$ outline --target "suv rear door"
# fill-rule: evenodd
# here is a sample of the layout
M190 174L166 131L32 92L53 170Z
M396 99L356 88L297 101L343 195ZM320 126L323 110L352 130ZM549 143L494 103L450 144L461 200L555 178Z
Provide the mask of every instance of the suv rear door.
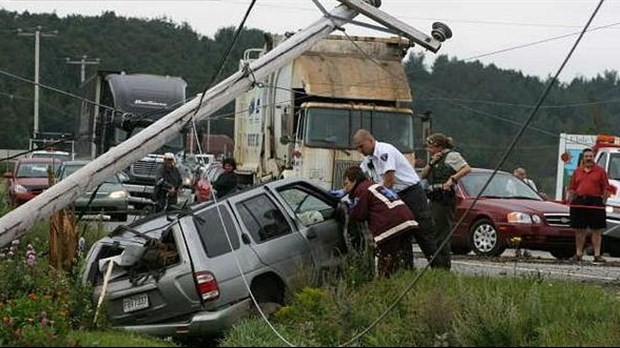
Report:
M300 264L310 261L310 252L308 243L291 222L290 218L283 211L283 207L276 203L275 199L265 190L251 190L249 194L239 195L228 198L239 220L245 238L252 238L252 247L262 262L276 271L284 278L289 278L297 272Z

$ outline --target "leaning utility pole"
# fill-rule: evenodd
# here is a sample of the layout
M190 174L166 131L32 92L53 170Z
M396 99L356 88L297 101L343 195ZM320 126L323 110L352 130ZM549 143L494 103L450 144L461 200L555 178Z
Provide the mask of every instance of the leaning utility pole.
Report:
M40 45L40 37L52 37L57 35L58 31L56 30L48 32L41 32L42 26L37 26L35 30L30 32L26 32L21 29L17 29L18 36L35 36L35 56L34 89L34 118L33 135L35 139L39 130L39 67Z
M307 28L297 33L264 55L248 64L239 71L210 89L202 96L197 97L178 108L132 137L110 150L33 199L0 218L0 246L6 245L32 227L36 221L47 217L68 205L89 189L104 181L108 177L122 170L139 159L161 147L180 133L195 116L195 121L203 120L261 81L266 80L271 73L284 66L306 51L316 43L358 15L358 11L346 5L340 5L329 12L325 11L325 15ZM435 28L432 37L403 26L391 26L393 30L406 36L412 41L434 52L441 46L440 40L435 39ZM364 10L389 22L392 17L374 8L369 9L367 5ZM369 3L378 4L381 0L346 0L346 2L357 5Z
M66 59L66 64L75 65L79 65L81 66L80 71L80 84L82 84L85 80L86 73L85 72L85 66L88 65L96 65L100 64L101 59L97 58L96 58L88 60L87 55L83 55L81 59L81 60L72 61L68 56Z

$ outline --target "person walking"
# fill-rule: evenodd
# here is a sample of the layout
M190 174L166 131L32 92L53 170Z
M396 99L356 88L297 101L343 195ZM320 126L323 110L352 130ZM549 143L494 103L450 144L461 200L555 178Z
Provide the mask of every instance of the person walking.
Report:
M365 156L360 167L374 182L397 193L400 198L409 207L420 227L413 230L413 236L426 258L430 261L437 250L436 242L434 238L433 224L427 199L419 177L413 167L402 153L391 144L377 141L369 131L364 129L358 129L354 135L353 140L355 148ZM408 239L409 246L406 257L406 267L413 268L413 253L411 236ZM432 262L431 267L437 267L436 262Z
M236 173L234 172L236 168L236 161L232 158L227 158L222 161L222 164L224 171L213 183L213 188L215 189L217 198L221 198L228 194L233 193L237 190L238 179Z
M592 243L594 251L594 262L603 262L607 261L601 255L602 234L601 230L606 228L606 220L605 201L609 197L610 189L607 174L603 168L594 162L594 150L587 148L582 151L582 163L575 171L572 176L568 189L568 199L570 206L570 226L575 229L576 253L572 260L577 261L582 261L584 248L589 228L592 234Z
M178 194L182 186L182 179L181 174L175 163L175 158L173 153L165 153L163 157L163 164L158 168L156 176L156 186L153 193L157 211L164 208L165 200L167 200L167 206L169 207L177 203L178 199Z
M430 156L430 160L426 167L424 167L421 173L422 178L427 179L429 184L429 197L433 221L435 225L435 235L438 246L439 247L444 240L448 239L455 222L456 203L455 186L459 179L471 172L471 168L461 155L461 154L453 150L453 143L452 138L440 133L436 133L429 136L426 143L427 151ZM437 261L440 267L450 270L451 266L451 256L450 241L448 240L438 252Z
M344 174L343 191L348 194L350 202L349 219L356 221L367 221L369 230L372 235L378 258L378 272L380 276L388 277L398 270L401 266L407 267L406 257L408 253L407 249L411 250L411 242L409 236L418 225L406 204L392 191L378 184L371 182L366 176L360 167L349 167Z

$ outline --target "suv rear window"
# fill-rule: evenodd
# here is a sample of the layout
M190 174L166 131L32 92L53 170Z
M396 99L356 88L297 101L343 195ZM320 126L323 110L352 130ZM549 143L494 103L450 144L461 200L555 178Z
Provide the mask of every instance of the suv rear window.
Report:
M231 251L231 243L234 250L238 249L240 244L238 234L236 228L231 219L230 213L225 206L217 205L197 215L205 221L194 219L200 237L207 254L211 258L225 254ZM230 239L230 243L224 234L225 229ZM221 220L218 211L218 209L221 214Z

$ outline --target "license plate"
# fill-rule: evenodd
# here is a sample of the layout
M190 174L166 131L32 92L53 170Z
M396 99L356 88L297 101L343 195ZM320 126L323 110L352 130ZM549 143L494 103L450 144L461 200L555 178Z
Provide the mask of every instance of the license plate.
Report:
M125 313L137 311L149 307L149 299L147 294L141 294L139 295L133 296L123 299L123 309Z

